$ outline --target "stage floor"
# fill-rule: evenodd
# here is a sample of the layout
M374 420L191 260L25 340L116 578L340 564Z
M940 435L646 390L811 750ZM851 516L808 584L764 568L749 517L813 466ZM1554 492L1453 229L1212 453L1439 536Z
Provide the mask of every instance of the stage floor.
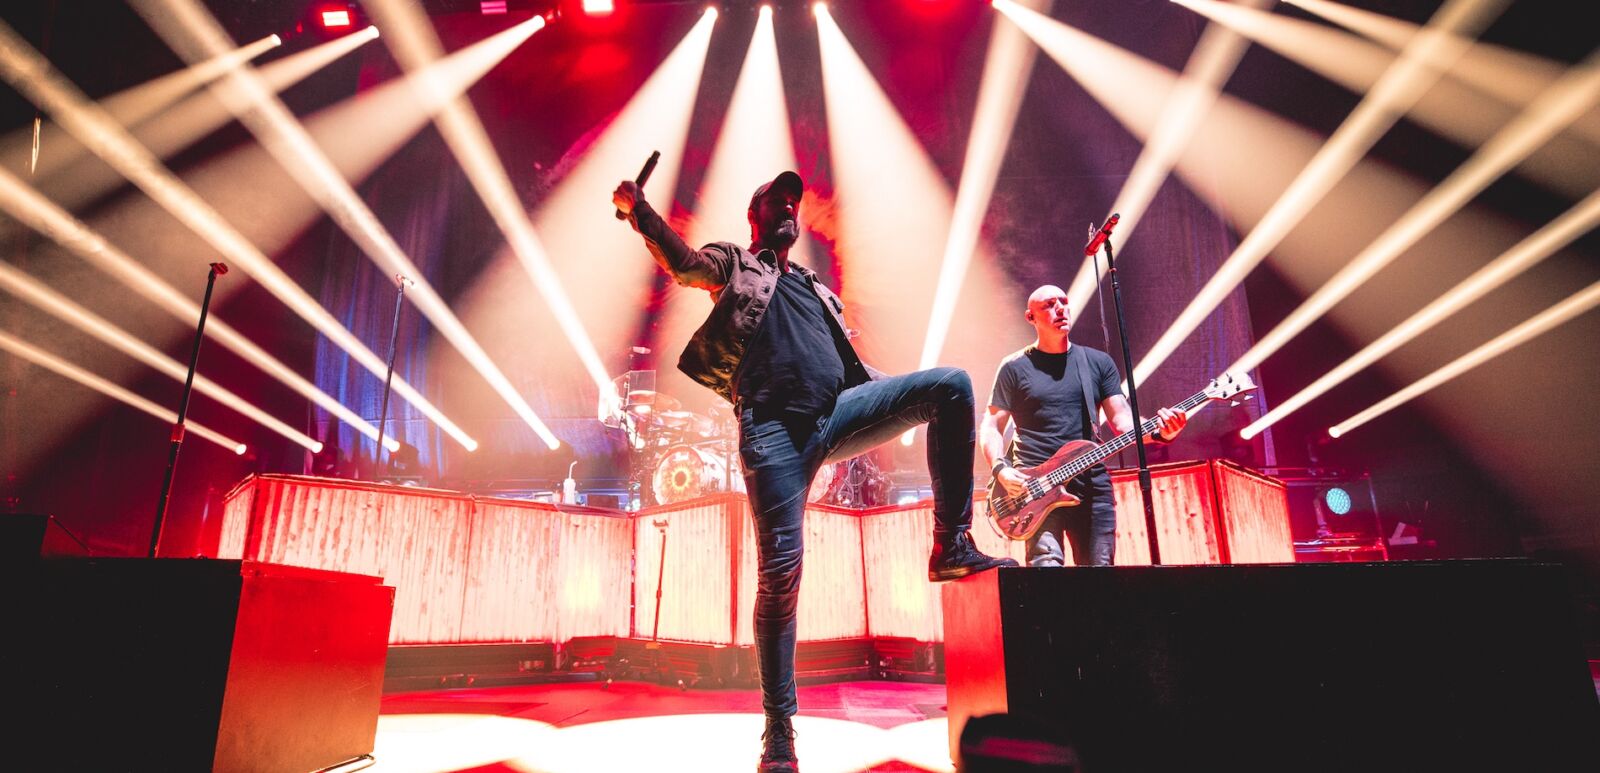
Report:
M758 690L679 689L674 686L619 681L606 688L597 682L458 689L390 694L384 696L376 741L374 773L604 773L608 771L747 773L756 766L763 726ZM798 753L806 773L846 773L852 771L953 771L948 752L944 685L880 681L861 681L804 686L799 689L800 714L795 721Z

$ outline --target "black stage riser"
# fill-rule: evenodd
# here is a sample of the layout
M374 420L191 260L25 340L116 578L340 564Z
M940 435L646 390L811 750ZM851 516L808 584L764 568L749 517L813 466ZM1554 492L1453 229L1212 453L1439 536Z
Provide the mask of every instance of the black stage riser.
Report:
M1575 627L1575 616L1561 567L1514 560L1305 565L1004 569L957 582L943 591L952 744L968 716L1003 711L1036 716L1082 752L1086 769L1098 773L1181 770L1599 770L1600 709Z
M14 715L5 760L18 770L317 771L373 752L394 588L378 585L378 578L238 561L181 559L58 559L7 565L0 573L6 583L0 613L11 632L0 647L0 671Z
M90 553L85 544L53 516L42 514L0 514L0 563L8 564L42 558L85 557Z

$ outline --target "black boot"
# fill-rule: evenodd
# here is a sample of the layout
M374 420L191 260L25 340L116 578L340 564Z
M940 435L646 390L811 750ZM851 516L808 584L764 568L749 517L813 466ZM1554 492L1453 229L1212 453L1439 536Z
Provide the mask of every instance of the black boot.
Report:
M758 773L798 773L798 764L794 746L795 733L789 718L767 717L765 731L762 736L763 744L763 751L758 768Z
M1019 564L1011 558L988 556L978 550L968 532L962 530L949 539L936 537L929 563L929 579L933 582L949 581L996 567L1014 567Z

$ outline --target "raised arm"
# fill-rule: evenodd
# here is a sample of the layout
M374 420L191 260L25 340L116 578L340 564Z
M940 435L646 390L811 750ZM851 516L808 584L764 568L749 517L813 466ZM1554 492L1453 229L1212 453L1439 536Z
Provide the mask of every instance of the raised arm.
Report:
M613 202L617 209L625 214L633 228L645 238L647 247L658 264L681 285L717 292L727 284L735 257L724 248L717 245L710 245L700 250L692 249L646 201L640 188L632 181L624 180L613 193Z

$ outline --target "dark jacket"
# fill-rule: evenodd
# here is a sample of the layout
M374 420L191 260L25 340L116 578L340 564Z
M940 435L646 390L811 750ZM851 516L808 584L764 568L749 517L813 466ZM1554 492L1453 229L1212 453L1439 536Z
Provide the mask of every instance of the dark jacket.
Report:
M730 402L734 402L733 386L749 340L761 323L780 276L772 250L756 253L730 242L715 242L695 251L647 203L637 203L629 219L644 238L653 257L680 285L708 290L715 304L709 316L687 344L678 362L679 369L692 379L708 387ZM846 369L847 387L883 376L863 364L848 341L841 300L821 282L813 271L790 261L790 266L807 278L829 313L830 325Z

